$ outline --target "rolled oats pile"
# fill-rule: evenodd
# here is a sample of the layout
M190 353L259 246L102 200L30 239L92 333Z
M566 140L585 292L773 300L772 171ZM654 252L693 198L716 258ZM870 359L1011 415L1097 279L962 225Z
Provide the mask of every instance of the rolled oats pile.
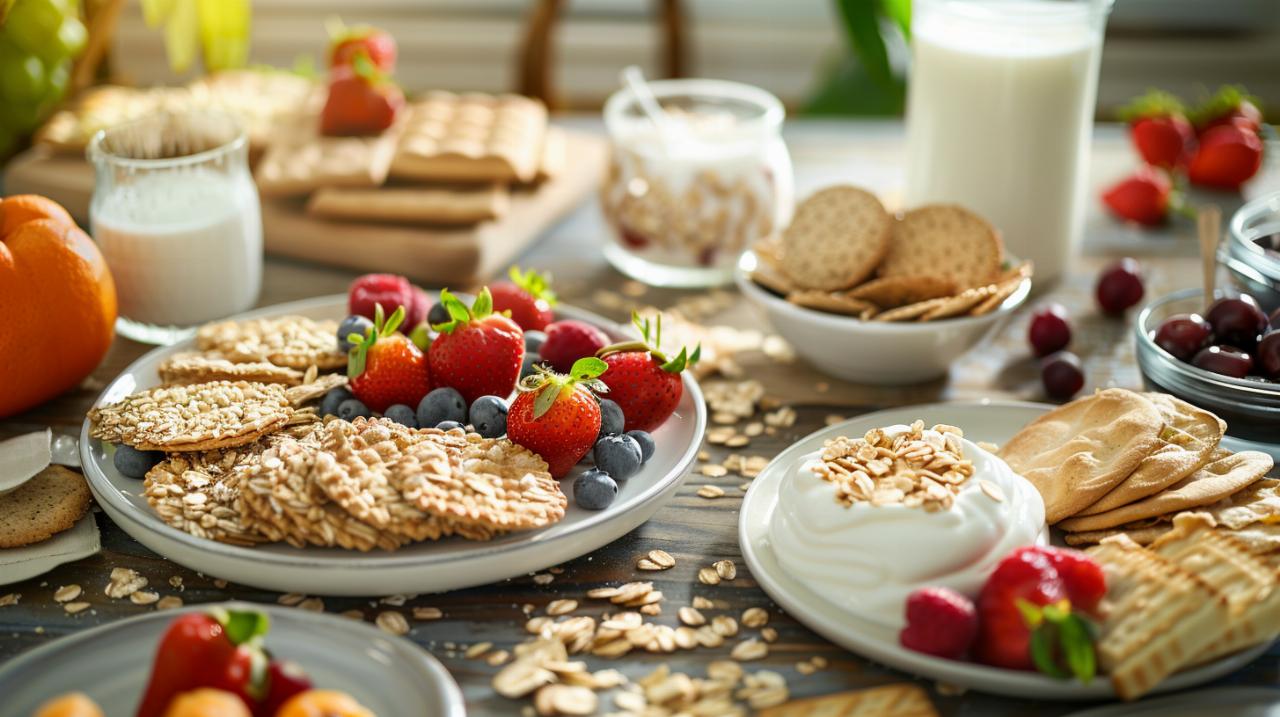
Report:
M974 473L973 463L963 456L962 431L957 427L940 424L926 430L918 419L905 431L891 435L881 428L871 429L861 438L838 437L826 442L814 472L821 478L836 485L836 500L847 508L858 502L879 505L899 504L909 507L922 507L928 512L950 509L960 488Z

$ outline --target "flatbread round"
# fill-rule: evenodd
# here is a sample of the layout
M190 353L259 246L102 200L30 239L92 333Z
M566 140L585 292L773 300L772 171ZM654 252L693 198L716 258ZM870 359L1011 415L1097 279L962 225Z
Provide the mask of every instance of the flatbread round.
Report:
M18 487L0 495L0 548L15 548L40 542L71 528L90 508L91 494L85 479L80 474L58 465L51 465Z
M848 288L860 283L872 274L889 250L892 218L873 194L850 186L833 186L815 193L797 206L794 218L783 234L781 264L784 271L798 287L831 291Z
M893 223L892 236L889 250L878 271L881 277L929 274L952 280L961 289L985 285L996 281L1000 274L1003 257L1003 246L998 233L985 219L962 207L954 205L927 205L907 212L900 220Z
M1167 394L1148 393L1144 396L1153 403L1161 413L1166 425L1161 437L1163 444L1144 460L1130 476L1092 505L1076 514L1082 516L1103 513L1153 495L1185 478L1208 462L1225 432L1226 423L1213 414Z
M1245 451L1233 454L1220 449L1211 462L1166 490L1140 501L1103 513L1064 520L1058 527L1071 532L1093 531L1116 527L1136 521L1212 504L1244 488L1265 475L1273 466L1273 461L1267 454L1255 451Z
M1159 436L1164 422L1155 406L1140 394L1121 389L1106 389L1053 410L1027 425L1004 446L1000 454L1013 470L1028 479L1042 495L1046 508L1046 521L1052 524L1069 517L1093 503L1129 476L1148 455L1161 445Z

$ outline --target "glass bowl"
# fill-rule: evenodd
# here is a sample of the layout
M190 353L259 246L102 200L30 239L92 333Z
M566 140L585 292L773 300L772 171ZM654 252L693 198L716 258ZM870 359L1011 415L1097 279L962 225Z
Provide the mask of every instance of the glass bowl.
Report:
M1228 423L1228 435L1247 441L1272 444L1280 441L1280 384L1257 378L1238 379L1213 373L1179 360L1156 344L1153 337L1161 322L1172 315L1182 313L1203 313L1203 290L1188 289L1171 293L1147 305L1140 313L1135 324L1136 359L1147 389L1168 393L1214 413Z
M1229 233L1219 257L1220 261L1227 269L1233 283L1240 292L1252 295L1268 313L1280 307L1280 252L1264 248L1258 241L1270 238L1273 244L1280 242L1280 190L1257 198L1242 206L1233 216L1229 225Z

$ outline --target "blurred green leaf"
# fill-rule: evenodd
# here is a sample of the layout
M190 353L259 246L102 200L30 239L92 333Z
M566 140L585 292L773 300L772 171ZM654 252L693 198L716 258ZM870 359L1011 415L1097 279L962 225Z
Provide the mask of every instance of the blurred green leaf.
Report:
M869 75L878 82L889 86L893 76L886 46L880 30L877 0L836 0L837 7L840 12L848 39L854 53L867 69Z
M910 39L911 33L911 0L881 0L881 4L885 15L895 23L905 38Z
M803 109L804 114L816 115L895 116L901 114L904 105L905 84L901 78L892 78L892 85L888 87L870 77L863 65L851 55L842 53L828 61L827 66L820 75L820 83Z

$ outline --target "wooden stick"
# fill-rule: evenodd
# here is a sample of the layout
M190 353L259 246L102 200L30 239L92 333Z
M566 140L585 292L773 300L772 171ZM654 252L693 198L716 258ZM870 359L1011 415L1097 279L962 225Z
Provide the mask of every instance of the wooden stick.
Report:
M1206 311L1214 300L1216 282L1217 260L1217 252L1220 239L1221 219L1221 210L1215 205L1207 205L1198 209L1197 222L1203 278L1204 296L1204 306Z

